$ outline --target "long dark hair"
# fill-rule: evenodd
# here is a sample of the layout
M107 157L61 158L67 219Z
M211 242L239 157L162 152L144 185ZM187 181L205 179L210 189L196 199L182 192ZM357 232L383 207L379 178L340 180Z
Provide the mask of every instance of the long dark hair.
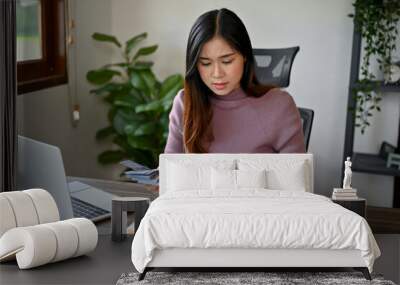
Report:
M183 132L185 152L194 153L207 153L207 144L213 140L213 136L211 127L212 111L209 96L213 93L204 83L201 78L197 68L198 59L202 48L204 44L216 36L222 37L232 48L240 53L245 59L243 74L240 83L242 89L250 96L258 97L263 95L276 86L264 86L259 84L254 74L254 60L251 42L247 31L241 19L233 12L225 8L210 11L203 14L198 18L192 27L189 34L186 53L186 70L184 88L184 105Z

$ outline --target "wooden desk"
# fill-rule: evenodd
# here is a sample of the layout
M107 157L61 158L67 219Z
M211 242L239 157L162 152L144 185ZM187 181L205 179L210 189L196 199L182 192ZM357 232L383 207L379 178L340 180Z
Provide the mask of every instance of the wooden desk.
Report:
M149 186L132 182L122 181L107 180L90 178L78 177L68 176L67 179L68 182L77 181L87 184L105 191L118 196L129 197L144 197L149 198L153 200L158 197L158 193L151 191Z
M98 179L82 177L78 177L68 176L67 179L68 182L77 181L87 184L94 187L105 191L117 196L126 197L141 197L150 198L151 201L158 197L158 193L149 190L149 188L145 185L131 182L123 181L119 181ZM107 219L96 223L99 234L106 234L111 235L111 219ZM128 224L133 223L133 215L128 215L127 219ZM128 234L133 234L133 228L128 226Z

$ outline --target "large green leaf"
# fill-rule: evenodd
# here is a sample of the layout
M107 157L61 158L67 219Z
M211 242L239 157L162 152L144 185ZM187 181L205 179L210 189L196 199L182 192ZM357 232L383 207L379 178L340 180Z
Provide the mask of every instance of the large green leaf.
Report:
M135 111L136 112L138 113L152 111L162 111L163 107L163 101L160 100L156 100L149 103L136 106Z
M121 47L121 45L115 36L110 35L101 33L94 33L92 36L92 38L98 41L106 42L110 42L118 46L119 47Z
M127 94L130 90L130 85L125 83L118 83L110 82L101 87L96 89L90 90L90 93L93 93L97 95L103 95L108 93L117 94Z
M134 134L136 130L140 124L135 122L131 122L131 123L126 124L124 128L124 130L125 134L130 135Z
M158 163L154 160L152 151L139 149L133 148L129 145L128 159L131 159L137 162L150 168L154 168L158 167Z
M158 46L159 45L152 45L154 46L150 46L141 48L138 50L133 58L133 60L136 60L138 57L151 54L153 53L157 50Z
M125 62L120 62L118 63L113 63L104 65L103 68L107 68L117 66L117 67L126 68L130 65L129 64Z
M130 145L128 144L126 136L122 135L118 135L114 137L113 142L115 144L122 148L125 153L127 153L127 155L130 155L131 149L132 149Z
M136 113L134 109L123 108L119 108L118 111L124 118L125 120L129 122L132 121L139 121L144 120L147 118L142 114L140 114Z
M125 107L133 109L142 103L139 99L135 97L130 94L125 94L127 95L116 96L113 101L114 106L118 107Z
M97 70L93 70L88 72L86 77L89 82L96 85L101 85L106 83L110 81L114 75L120 75L120 72L114 70L106 69L101 69Z
M111 125L113 124L113 120L116 113L117 113L118 109L113 106L112 105L107 114L108 121L109 121Z
M113 118L113 122L112 123L114 128L117 132L117 133L121 135L125 135L126 133L126 126L131 125L133 125L135 129L136 128L141 124L146 121L146 117L142 114L137 114L133 109L123 108L118 108Z
M163 101L163 105L164 111L169 113L170 109L171 110L173 102L173 99L164 98Z
M130 76L130 81L132 85L132 86L141 91L146 93L146 95L149 91L145 80L140 72L132 72Z
M168 132L169 128L169 113L165 112L160 116L160 121L159 119L160 124L164 130L164 131Z
M146 150L154 150L154 149L156 146L154 142L154 138L150 136L141 136L129 135L128 138L128 143L134 148Z
M157 81L157 80L154 74L151 70L140 70L142 71L137 71L141 73L142 77L144 80L149 90L153 90Z
M179 74L175 74L166 78L162 83L159 95L160 98L174 98L178 90L182 88L183 86L183 77Z
M108 127L103 128L97 131L96 134L96 138L97 140L101 140L106 138L115 133L115 131L113 127L112 126L108 126Z
M156 129L157 125L157 123L153 122L148 122L141 125L135 130L133 134L136 136L149 135L153 134Z
M98 157L98 162L104 164L118 163L119 162L124 158L126 157L126 153L122 151L118 150L109 150L102 152Z
M127 125L126 120L121 114L120 110L118 110L115 115L113 119L113 126L116 131L119 135L123 135L124 134L124 130L126 123Z
M150 69L153 65L154 63L150 61L136 61L138 62L134 62L136 63L132 65L131 64L129 68L133 70L141 70Z
M132 49L141 41L145 39L147 37L147 33L143 33L133 37L126 42L126 46L125 51L126 54L129 54Z
M130 79L132 86L141 91L145 93L148 98L148 99L152 98L152 94L154 94L154 87L157 82L155 76L151 70L139 70L131 72Z

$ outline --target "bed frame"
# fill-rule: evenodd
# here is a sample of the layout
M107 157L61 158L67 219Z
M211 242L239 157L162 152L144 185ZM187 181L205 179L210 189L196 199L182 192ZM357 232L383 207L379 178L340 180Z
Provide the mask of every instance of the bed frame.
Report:
M238 271L246 271L246 269L263 268L328 268L349 267L362 272L367 281L372 279L359 250L341 250L319 249L279 249L229 248L210 248L206 249L190 248L170 248L168 249L157 249L154 253L153 259L139 276L139 280L143 280L147 272L156 268L231 268ZM308 192L313 192L313 154L200 154L160 154L160 194L164 192L167 178L165 168L166 164L166 160L197 159L204 160L249 158L253 157L262 158L287 158L303 160L307 160L310 166L309 177L309 187Z
M143 280L147 272L156 268L233 268L239 271L244 271L251 268L297 268L326 268L349 267L362 272L367 281L372 279L359 250L337 250L315 249L239 249L235 248L223 249L214 249L172 248L170 249L156 250L152 260L145 269L139 276L139 280Z

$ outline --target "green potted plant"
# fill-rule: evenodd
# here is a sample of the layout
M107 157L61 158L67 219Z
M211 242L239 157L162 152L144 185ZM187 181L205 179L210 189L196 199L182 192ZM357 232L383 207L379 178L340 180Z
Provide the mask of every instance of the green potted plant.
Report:
M392 63L392 53L396 47L395 41L398 34L397 24L400 18L400 0L356 0L353 4L355 9L354 14L348 15L354 19L355 29L360 33L364 43L363 47L364 53L361 66L361 76L353 90L356 101L356 110L352 110L356 120L356 127L360 127L363 135L367 126L370 126L369 118L373 116L372 111L381 111L379 104L382 99L382 95L379 89L381 82L376 81L376 77L370 70L370 66L372 58L376 58L380 71L383 72L384 78L390 77L390 66Z
M173 74L162 81L158 80L152 70L153 62L141 60L142 58L155 52L158 46L154 45L145 47L137 48L138 44L147 37L147 33L143 33L130 38L123 46L115 36L98 33L93 33L92 38L97 41L105 42L113 45L120 50L122 57L122 62L111 63L94 70L90 70L87 74L87 80L97 87L89 92L101 97L109 106L108 117L109 125L97 131L96 136L97 140L109 139L116 145L116 149L106 150L98 155L98 161L103 164L117 163L124 159L131 159L152 168L158 167L158 155L163 152L168 134L169 115L174 97L183 86L183 77L179 74Z

